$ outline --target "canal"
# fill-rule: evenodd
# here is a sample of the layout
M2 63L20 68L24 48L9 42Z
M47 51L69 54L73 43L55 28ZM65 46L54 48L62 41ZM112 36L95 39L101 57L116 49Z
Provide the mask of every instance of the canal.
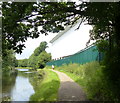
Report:
M30 96L34 94L35 93L34 88L35 84L34 82L37 80L35 80L36 78L34 77L37 77L37 74L32 72L29 72L29 69L17 69L18 71L18 73L13 75L13 74L9 76L7 75L3 75L2 82L2 98L3 100L16 101L28 101L30 100ZM33 83L34 85L32 85Z

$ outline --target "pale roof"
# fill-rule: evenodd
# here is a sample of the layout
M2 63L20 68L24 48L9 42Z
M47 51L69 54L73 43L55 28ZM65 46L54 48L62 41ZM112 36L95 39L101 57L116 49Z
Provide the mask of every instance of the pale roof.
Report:
M74 26L79 22L81 21L79 19L74 25L70 26L70 25L66 27L64 31L59 32L50 42L51 43L52 43L62 36L63 34L64 36L64 32L65 33L70 29L72 29L70 28Z

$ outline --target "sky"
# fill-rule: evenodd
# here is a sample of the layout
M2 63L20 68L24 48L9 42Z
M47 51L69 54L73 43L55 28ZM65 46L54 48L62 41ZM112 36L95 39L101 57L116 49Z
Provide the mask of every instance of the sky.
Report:
M19 59L24 59L29 58L29 57L38 46L39 46L42 41L44 41L48 42L48 46L50 46L49 41L57 34L55 33L48 33L50 34L46 36L43 34L41 34L40 37L36 39L28 38L26 42L25 43L26 49L25 47L21 54L16 54L16 58ZM50 52L50 48L48 49L47 47L46 51L49 53Z
M19 59L26 59L27 58L28 59L34 51L40 44L43 40L44 41L48 42L48 48L45 50L49 53L51 53L51 44L49 42L51 39L57 35L57 33L50 33L46 36L43 34L41 34L39 38L35 39L29 38L28 39L25 43L26 48L24 48L24 51L23 49L22 54L16 54L16 58ZM90 31L91 27L89 29L89 27L85 25L84 29L86 29L81 31L85 33L83 33L81 34L87 33L88 34L88 28ZM87 40L89 39L88 35L87 37L85 35L81 35L84 37L81 37ZM76 52L78 51L77 49ZM76 39L78 39L77 37Z

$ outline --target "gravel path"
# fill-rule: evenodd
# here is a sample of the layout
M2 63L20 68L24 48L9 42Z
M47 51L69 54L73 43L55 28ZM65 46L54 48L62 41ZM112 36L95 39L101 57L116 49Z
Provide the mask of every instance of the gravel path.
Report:
M59 99L59 101L85 101L86 99L85 93L83 91L80 86L76 83L69 77L65 74L61 72L53 70L51 70L57 73L60 79L60 86L58 95Z

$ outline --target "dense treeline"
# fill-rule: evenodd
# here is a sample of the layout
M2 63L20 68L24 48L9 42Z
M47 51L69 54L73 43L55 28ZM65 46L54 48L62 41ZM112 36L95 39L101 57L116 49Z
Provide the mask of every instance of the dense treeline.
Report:
M20 59L22 60L18 60L18 67L27 67L28 65L28 59Z
M47 62L49 62L51 59L51 54L46 52L45 50L47 47L47 42L43 41L45 42L41 42L39 46L39 47L36 48L33 53L29 58L30 59L26 59L18 60L18 66L21 67L32 67L33 69L44 68Z

